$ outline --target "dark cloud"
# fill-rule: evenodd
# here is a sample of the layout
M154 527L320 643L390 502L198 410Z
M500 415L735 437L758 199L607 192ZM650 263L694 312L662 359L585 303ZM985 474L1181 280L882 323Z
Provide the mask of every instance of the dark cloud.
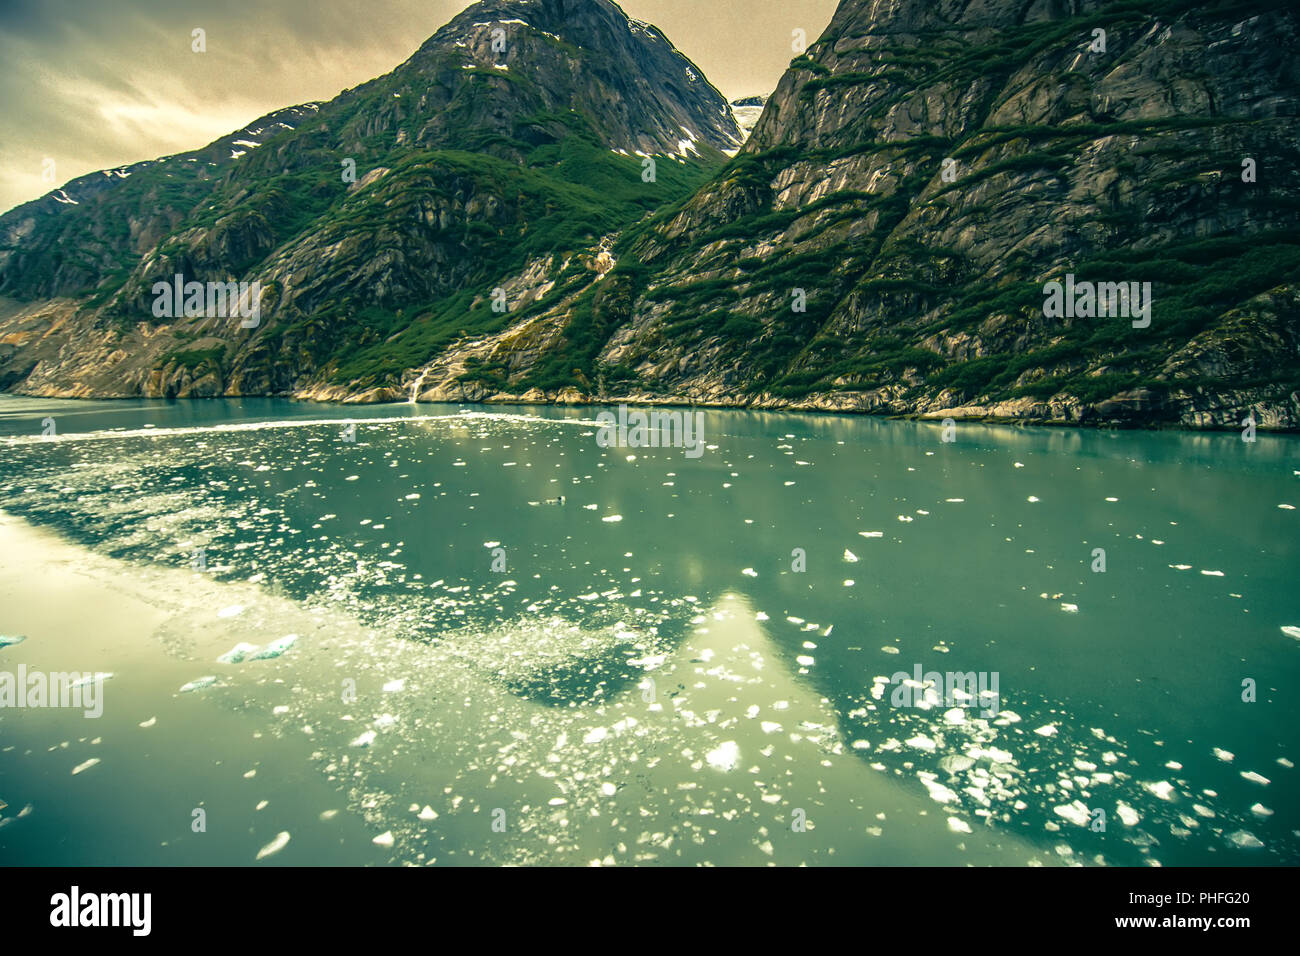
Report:
M44 160L54 159L56 184L99 169L198 147L279 107L327 98L392 69L469 2L455 0L117 0L0 0L0 103L0 211L43 194L52 186L41 178ZM802 27L814 39L829 21L837 0L627 0L621 4L630 16L655 23L729 97L770 92L791 57L791 31ZM205 30L207 53L191 51L193 29Z

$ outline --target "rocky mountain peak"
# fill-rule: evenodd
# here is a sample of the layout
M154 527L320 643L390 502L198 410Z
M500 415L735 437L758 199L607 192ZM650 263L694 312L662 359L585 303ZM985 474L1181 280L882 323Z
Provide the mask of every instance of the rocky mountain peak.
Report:
M602 140L609 148L630 153L673 155L698 154L702 145L721 151L735 148L744 139L727 102L693 62L680 52L657 27L629 17L611 0L479 0L437 31L394 76L408 70L437 72L451 57L466 71L488 70L498 72L514 89L497 88L504 101L521 97L532 106L539 100L545 109L572 110L591 116Z

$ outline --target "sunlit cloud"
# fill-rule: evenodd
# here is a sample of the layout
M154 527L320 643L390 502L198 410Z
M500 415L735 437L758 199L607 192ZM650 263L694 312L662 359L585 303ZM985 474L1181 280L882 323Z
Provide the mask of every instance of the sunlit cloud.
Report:
M37 197L79 175L201 147L277 109L323 99L392 70L468 3L463 0L295 0L121 0L109 5L90 0L14 0L0 5L0 127L0 212ZM706 5L693 0L627 0L621 5L630 16L655 23L729 97L771 92L791 56L789 37L796 26L816 37L831 17L837 0L720 0ZM206 30L206 53L194 53L191 47L193 28ZM55 161L54 183L41 176L45 160Z

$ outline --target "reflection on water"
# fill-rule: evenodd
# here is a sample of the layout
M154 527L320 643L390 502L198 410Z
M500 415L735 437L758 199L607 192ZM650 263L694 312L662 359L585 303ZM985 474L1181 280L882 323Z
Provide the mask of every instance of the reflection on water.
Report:
M212 742L222 765L197 760L185 771L191 792L223 794L232 763L274 744L253 781L286 790L273 832L251 799L236 809L242 841L222 849L245 863L282 831L292 835L267 862L1041 863L1204 864L1298 861L1295 773L1296 598L1299 442L1286 438L960 426L952 444L936 425L847 417L706 411L702 457L669 448L600 448L592 410L405 407L346 409L273 401L94 403L0 399L0 509L56 530L84 550L87 573L131 586L167 618L143 632L136 677L113 646L96 662L183 729L147 759L105 733L92 774L160 775L193 723L213 716L254 727L254 743ZM0 752L0 784L9 792L46 773L46 759L24 758L63 741L47 712L0 712L2 733L21 742ZM995 676L1000 699L991 713L919 687L902 699L894 690L915 671ZM182 828L163 837L136 822L150 845L114 849L132 861L207 862L217 851ZM0 850L23 828L74 826L51 804L0 830ZM31 636L0 659L6 667L57 636ZM86 823L80 860L99 861L96 827ZM177 698L178 686L208 676L213 682ZM40 863L37 843L8 843Z

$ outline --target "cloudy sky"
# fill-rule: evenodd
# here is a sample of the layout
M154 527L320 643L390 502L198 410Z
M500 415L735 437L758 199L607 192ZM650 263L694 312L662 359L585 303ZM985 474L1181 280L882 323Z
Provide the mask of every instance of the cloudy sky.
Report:
M45 159L54 159L57 184L95 170L197 148L279 107L331 98L339 92L393 69L450 18L470 4L463 0L7 0L0 2L0 208L0 212L50 191L41 174ZM655 24L731 99L771 91L791 58L791 31L803 28L811 43L829 22L837 0L621 0L628 15ZM198 26L206 31L207 53L191 52L191 31Z

